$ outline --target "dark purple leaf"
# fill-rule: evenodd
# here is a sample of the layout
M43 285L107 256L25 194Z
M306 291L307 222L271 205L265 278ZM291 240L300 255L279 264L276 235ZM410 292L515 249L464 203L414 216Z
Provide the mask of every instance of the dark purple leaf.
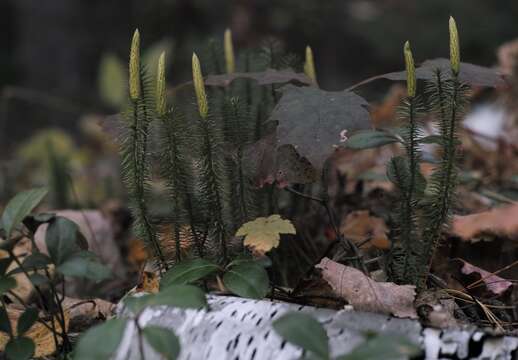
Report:
M268 69L262 72L237 73L217 75L210 75L205 80L205 85L210 86L221 86L225 87L231 84L235 80L239 78L251 79L256 81L260 85L281 84L291 82L296 82L308 85L312 85L313 83L307 76L301 73L296 73L291 70L280 70Z
M246 167L246 175L253 180L257 186L261 187L265 184L271 184L275 182L281 187L290 184L304 184L311 183L317 180L318 176L314 167L310 164L308 160L300 156L292 146L288 145L277 147L277 142L275 134L271 134L250 145L245 148L243 153L244 163Z
M371 128L371 120L367 108L368 104L363 98L352 92L347 91L335 92L324 91L314 87L296 87L292 85L288 85L282 88L283 95L271 114L270 119L279 123L277 130L277 143L279 147L285 145L292 145L299 154L309 160L315 168L321 169L327 158L332 155L336 148L343 145L347 135L357 131Z
M491 87L503 86L505 83L503 76L496 70L490 68L463 62L460 66L460 71L459 78L461 82L474 86ZM416 69L416 78L423 80L432 80L435 76L435 70L440 69L445 76L451 76L450 60L443 58L439 58L437 59L427 60L421 64L421 66ZM375 76L365 80L347 89L351 90L355 88L379 79L386 79L396 81L406 81L406 71L399 71Z

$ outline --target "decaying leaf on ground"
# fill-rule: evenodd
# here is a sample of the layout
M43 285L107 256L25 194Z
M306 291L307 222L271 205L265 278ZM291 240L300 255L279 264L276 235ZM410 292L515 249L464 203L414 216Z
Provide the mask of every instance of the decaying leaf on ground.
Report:
M358 246L365 250L367 250L373 247L379 249L386 250L390 248L390 242L387 235L389 233L389 229L383 219L370 215L369 210L360 210L349 213L343 220L340 229L341 233L347 238L354 242Z
M255 220L248 222L241 226L236 233L236 236L245 236L244 245L251 247L255 252L264 253L278 246L280 241L280 234L296 234L295 226L288 220L282 219L280 215L272 215L267 218L263 217L256 218Z
M479 275L480 277L479 281L484 283L488 290L492 292L495 295L500 295L507 291L513 284L513 283L496 275L489 272L469 263L469 262L459 259L463 265L461 269L461 273L468 275L475 273Z
M376 282L357 269L337 263L328 258L324 258L315 268L322 270L322 276L331 286L336 294L343 297L347 301L357 310L362 311L368 311L394 315L394 316L404 318L417 318L417 314L414 306L414 302L416 294L415 290L415 286L407 285L399 285L389 282Z
M465 241L476 242L478 237L482 235L487 235L500 236L514 240L518 240L518 204L512 205L493 209L479 213L463 216L455 216L452 224L451 233Z

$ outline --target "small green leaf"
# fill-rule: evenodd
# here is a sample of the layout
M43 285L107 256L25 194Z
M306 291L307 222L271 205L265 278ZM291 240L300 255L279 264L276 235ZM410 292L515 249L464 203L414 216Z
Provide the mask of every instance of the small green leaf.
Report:
M47 265L50 265L52 261L51 260L48 256L42 253L32 253L32 254L25 258L22 265L27 270L34 270L43 269L47 267Z
M351 136L346 142L346 147L353 149L363 149L374 148L397 142L400 140L393 135L386 132L373 130L367 130L365 131L360 131Z
M37 320L39 311L35 308L27 308L24 312L20 317L17 324L17 335L20 336L27 332Z
M318 321L309 315L302 313L291 312L284 315L273 322L273 327L277 333L287 341L300 347L307 351L309 351L320 359L329 359L329 354L328 337L326 331Z
M264 268L268 268L272 266L272 262L270 258L267 256L263 256L257 259L252 258L251 256L245 255L240 255L233 259L227 266L227 268L230 268L236 265L244 263L249 263L251 262L256 264Z
M47 230L45 239L50 257L56 265L60 265L72 255L81 251L79 244L80 239L79 235L79 229L76 223L64 217L56 217L49 225Z
M29 338L25 337L16 337L18 338L13 338L7 343L5 348L5 352L8 358L14 360L23 360L30 359L33 357L35 349L35 345L33 341Z
M4 275L6 272L8 268L12 261L12 258L10 257L6 257L8 258L4 258L0 259L0 275Z
M337 360L377 360L382 358L388 360L406 359L416 357L421 353L421 349L415 344L403 337L390 335L377 335L367 340L355 348L348 354L338 357Z
M146 340L151 346L155 351L168 360L174 360L178 357L180 350L180 345L179 341L177 337L173 331L162 327L156 326L148 326L141 330Z
M6 206L1 219L2 226L6 233L6 239L9 239L13 230L22 222L25 216L29 215L34 208L39 204L48 192L46 188L39 188L22 192L13 197Z
M442 137L438 135L430 135L420 139L419 142L423 144L441 144L442 142Z
M6 309L2 306L1 308L0 306L0 331L5 332L3 333L11 334L12 332L11 323L10 323Z
M75 355L74 360L99 360L110 359L117 349L122 338L127 319L111 319L100 325L94 326L81 336L75 350Z
M202 308L207 306L205 294L202 290L197 287L190 285L171 285L161 291L157 294L151 295L152 294L135 297L129 297L124 300L124 304L134 313L139 313L144 307L151 306L158 306L163 305L182 308Z
M29 279L31 283L35 286L40 286L45 284L49 282L49 279L43 275L38 273L34 273L29 275Z
M15 279L16 278L4 276L0 276L0 296L4 295L6 293L17 286L17 283Z
M110 269L100 263L98 258L94 253L87 251L82 251L72 255L65 261L57 267L57 270L65 276L89 279L95 281L101 281L110 277L111 273Z
M161 288L165 288L171 285L177 285L188 284L204 278L211 274L215 273L219 270L219 266L204 259L195 259L193 260L184 261L175 265L165 273L161 280L160 284Z
M124 304L129 310L135 314L137 314L141 311L146 307L149 306L153 306L153 300L155 296L154 294L143 294L145 295L137 296L129 296L124 299Z
M198 287L190 285L172 285L155 295L155 299L156 305L165 305L183 308L203 308L207 306L207 303L205 293Z
M228 271L227 271L223 277L224 286L233 293L239 296L257 299L261 299L265 297L268 292L269 284L268 274L264 268L256 263L252 262L241 263L233 267Z

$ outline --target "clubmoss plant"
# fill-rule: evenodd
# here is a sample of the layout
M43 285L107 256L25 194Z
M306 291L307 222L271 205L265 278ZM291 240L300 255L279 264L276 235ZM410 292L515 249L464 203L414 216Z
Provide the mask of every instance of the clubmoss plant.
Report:
M450 44L450 74L444 74L440 69L436 70L433 80L427 82L426 89L429 101L428 107L434 115L439 131L438 143L440 152L440 162L431 176L427 185L419 169L420 157L419 145L423 140L417 121L418 115L422 110L416 91L415 71L410 47L407 41L404 51L407 73L407 97L403 105L408 121L403 133L403 143L406 150L406 156L393 158L388 167L388 176L396 185L400 192L400 209L398 219L398 237L393 247L389 264L390 273L393 280L399 283L415 284L419 290L424 290L435 251L439 244L442 231L449 225L451 210L454 203L457 180L458 145L458 126L467 104L467 95L468 87L459 81L460 63L460 55L458 33L454 18L449 19Z
M450 39L450 53L451 77L446 77L438 70L435 75L435 79L428 84L432 110L437 120L437 126L439 130L441 153L440 164L433 173L430 180L428 195L424 202L424 223L422 236L424 242L423 257L421 262L423 266L419 274L418 288L426 287L426 279L430 269L434 253L440 241L441 232L450 224L451 210L455 202L455 188L457 184L458 143L458 126L468 104L468 87L459 81L460 63L460 55L458 33L455 21L451 16L449 21Z
M199 60L195 53L193 54L192 63L193 80L200 118L199 123L199 127L201 136L200 141L201 142L198 163L198 167L200 178L200 190L202 201L209 210L209 218L212 225L213 223L213 234L211 234L218 242L220 249L220 256L223 261L227 261L227 236L229 235L228 224L232 222L228 220L230 197L225 181L228 171L223 149L224 140L222 132L218 127L213 113L210 113L203 77Z
M227 29L224 34L224 51L226 68L227 74L230 74L235 72L235 60L234 51L233 47L232 34L230 29Z
M315 83L313 84L318 85L315 67L313 53L311 47L308 45L305 50L305 54L304 73Z
M394 245L392 253L393 259L391 271L393 278L398 282L407 282L414 283L422 247L419 241L417 225L417 214L418 202L424 191L425 183L419 169L421 155L419 142L421 137L421 131L419 127L418 119L422 111L421 101L416 95L416 78L414 61L408 40L404 46L404 55L407 77L407 96L400 108L400 114L406 123L402 131L402 135L406 156L392 158L387 169L389 178L394 182L400 193L400 205L397 222L398 227L398 238Z
M149 78L140 63L140 35L138 29L134 33L131 46L129 66L129 103L125 114L124 133L121 137L122 169L123 178L127 188L134 219L135 234L146 242L163 268L167 268L167 263L160 246L155 228L152 223L148 209L147 200L149 195L150 165L148 158L148 140L150 124L155 116L155 110L156 106Z

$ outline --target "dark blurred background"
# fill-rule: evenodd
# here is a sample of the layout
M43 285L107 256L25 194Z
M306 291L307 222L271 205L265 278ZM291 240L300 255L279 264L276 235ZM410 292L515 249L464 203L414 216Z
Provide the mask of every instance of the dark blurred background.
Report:
M367 77L402 68L402 45L406 39L411 41L417 61L448 56L448 17L453 14L460 29L462 56L464 61L490 66L496 63L496 49L503 43L518 37L518 2L503 0L438 0L420 1L398 0L288 0L278 1L254 0L151 0L147 1L125 0L0 0L0 159L9 160L14 150L34 160L42 146L18 150L37 130L53 128L63 130L76 141L82 142L79 128L87 114L109 114L117 112L117 94L106 95L101 88L125 81L121 74L109 72L115 66L125 66L132 34L137 26L141 32L143 49L153 56L161 49L168 49L169 80L173 86L190 78L190 54L214 37L220 40L226 27L232 28L236 50L259 46L264 39L272 36L280 40L287 51L303 55L305 44L310 44L314 50L320 86L326 90L339 90ZM66 152L74 146L66 136L57 152Z

